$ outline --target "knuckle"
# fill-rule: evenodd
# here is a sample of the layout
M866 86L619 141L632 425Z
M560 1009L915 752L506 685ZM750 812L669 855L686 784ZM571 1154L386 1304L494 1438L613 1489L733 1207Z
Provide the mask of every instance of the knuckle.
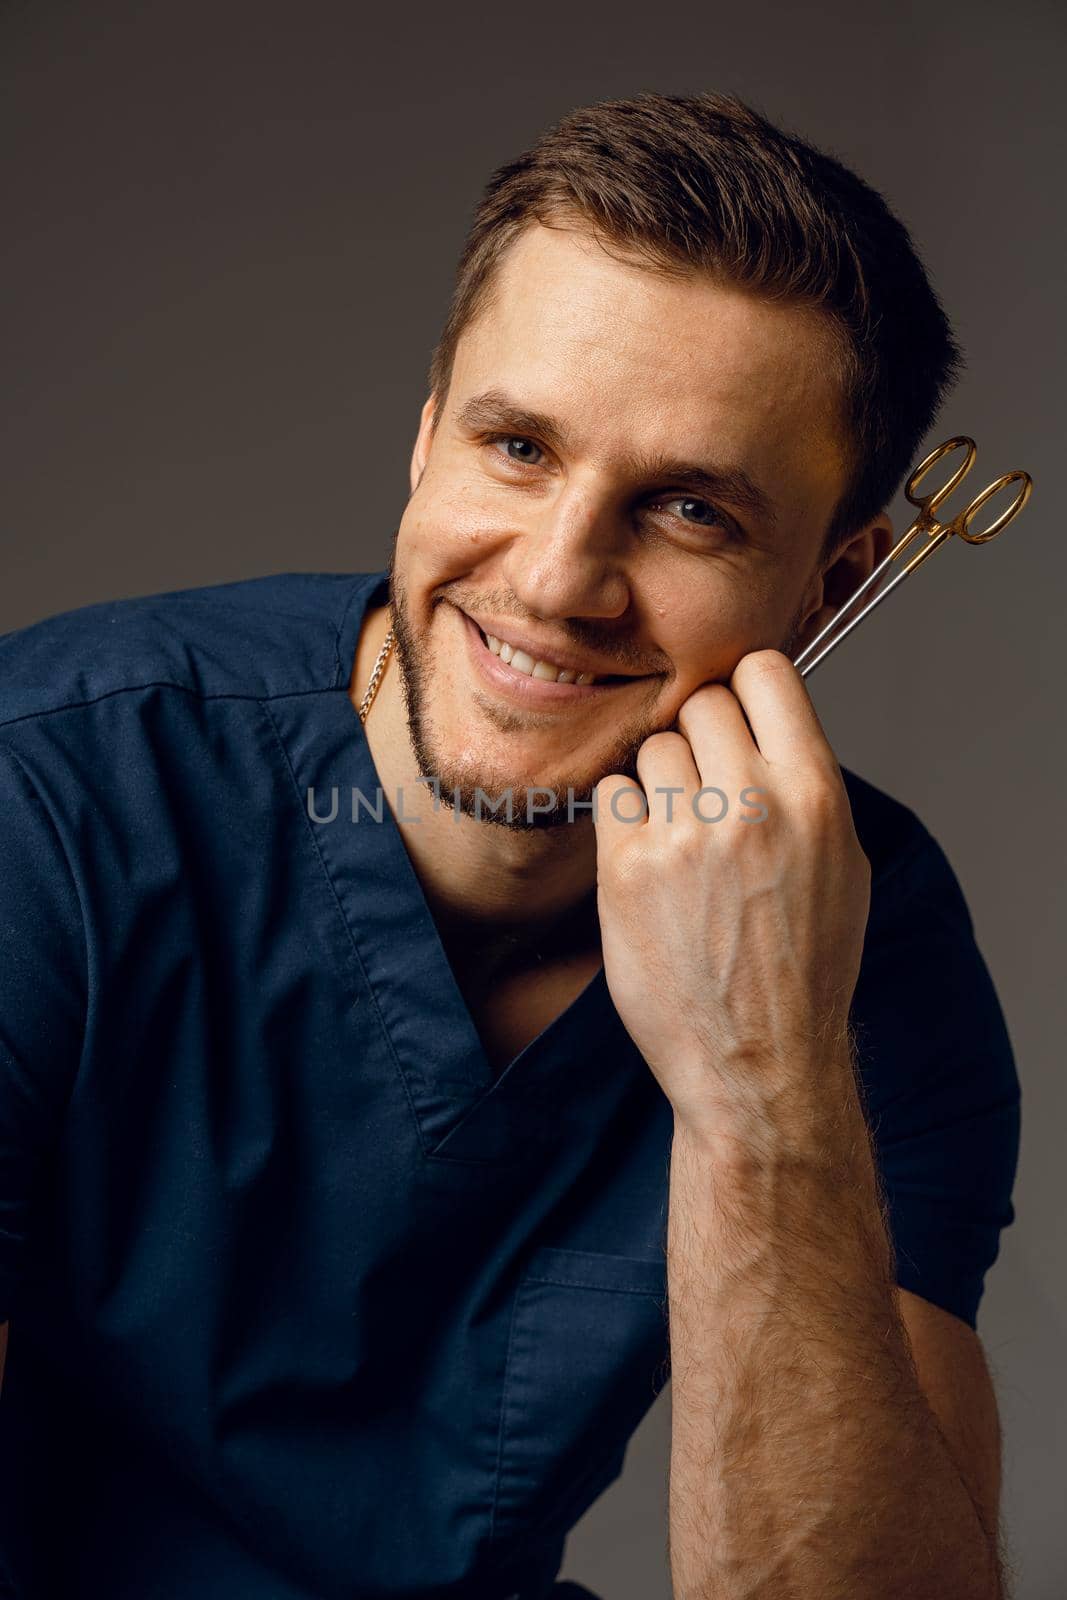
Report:
M850 807L835 785L824 777L818 776L804 784L801 797L800 811L805 821L811 829L822 835L839 833L846 829L851 832L853 826Z
M762 648L746 653L739 661L735 670L735 674L743 673L746 677L777 675L783 672L796 672L793 664L787 655L780 650L772 648Z
M682 735L670 730L659 730L645 739L641 747L641 752L646 752L650 750L666 752L680 744L687 744Z
M717 710L724 703L724 697L733 698L731 690L725 685L717 683L703 685L691 693L682 704L676 715L676 721L679 727L684 729L691 724L695 716Z

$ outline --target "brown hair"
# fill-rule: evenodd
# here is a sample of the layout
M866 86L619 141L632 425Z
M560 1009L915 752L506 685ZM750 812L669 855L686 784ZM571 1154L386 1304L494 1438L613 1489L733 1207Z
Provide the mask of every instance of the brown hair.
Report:
M574 110L525 152L493 173L479 203L460 260L448 317L429 369L430 389L438 398L434 427L443 411L459 336L486 303L499 259L518 233L535 222L579 221L599 238L667 275L699 271L767 298L820 309L828 316L842 354L844 416L850 449L850 478L825 535L822 561L885 508L898 488L963 361L952 331L905 227L875 190L834 158L777 128L739 99L717 94L687 96L646 93Z

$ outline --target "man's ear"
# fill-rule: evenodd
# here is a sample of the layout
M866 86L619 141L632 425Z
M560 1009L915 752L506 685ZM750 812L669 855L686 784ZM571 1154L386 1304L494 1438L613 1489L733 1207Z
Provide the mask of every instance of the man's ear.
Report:
M435 394L431 393L425 402L420 414L420 424L413 449L410 465L410 487L412 495L416 491L427 461L433 437L433 421L437 404Z
M888 554L893 545L893 527L888 515L883 513L855 534L839 549L826 566L818 569L811 580L801 612L802 619L794 637L796 654L817 635Z

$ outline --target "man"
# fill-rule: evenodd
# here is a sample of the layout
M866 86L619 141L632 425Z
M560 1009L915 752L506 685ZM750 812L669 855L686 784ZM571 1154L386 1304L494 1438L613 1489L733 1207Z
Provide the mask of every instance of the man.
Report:
M820 629L891 543L886 508L932 419L958 359L948 326L902 227L861 180L728 98L645 96L577 111L491 180L469 236L412 455L411 492L386 573L288 575L86 608L0 641L0 764L7 838L0 878L1 1311L12 1331L0 1418L8 1564L23 1596L462 1596L538 1600L552 1591L568 1529L621 1469L628 1438L673 1373L668 1546L676 1596L997 1597L998 1416L975 1325L984 1278L1012 1212L1020 1089L1001 1013L951 867L915 814L837 765L791 655Z

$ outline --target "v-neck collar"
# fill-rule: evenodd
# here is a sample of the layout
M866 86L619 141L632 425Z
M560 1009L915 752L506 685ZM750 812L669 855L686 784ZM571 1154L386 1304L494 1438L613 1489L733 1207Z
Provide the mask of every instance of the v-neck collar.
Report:
M370 609L388 598L388 572L361 574L338 637L337 692L271 704L301 795L314 788L316 814L329 815L334 788L338 791L337 817L329 823L309 822L321 859L333 886L380 1021L413 1100L427 1153L439 1153L447 1140L450 1158L483 1160L520 1125L525 1144L542 1124L545 1135L558 1134L560 1096L565 1094L568 1118L587 1112L600 1122L605 1110L597 1098L610 1076L616 1087L634 1071L649 1072L616 1014L602 965L572 1002L532 1038L502 1070L494 1072L454 973L399 827L392 813L362 724L349 696L349 682L363 620ZM352 822L352 790L361 791L357 822Z

